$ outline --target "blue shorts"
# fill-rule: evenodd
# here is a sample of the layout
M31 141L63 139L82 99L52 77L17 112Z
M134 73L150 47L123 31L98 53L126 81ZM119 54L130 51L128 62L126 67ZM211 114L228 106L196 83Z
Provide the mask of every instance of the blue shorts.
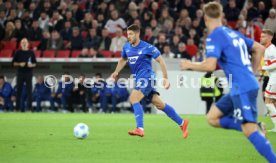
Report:
M255 123L257 122L257 103L258 89L254 90L252 90L247 92L232 96L229 94L223 96L216 104L217 107L222 111L224 115L232 115L235 119L241 123L246 123L250 122Z
M145 79L138 79L136 83L135 84L135 88L133 89L137 90L140 90L143 94L145 96L144 99L145 100L148 102L151 102L154 95L155 94L160 95L159 92L157 92L155 88L156 82L156 80L152 79L153 80L147 79L143 78Z

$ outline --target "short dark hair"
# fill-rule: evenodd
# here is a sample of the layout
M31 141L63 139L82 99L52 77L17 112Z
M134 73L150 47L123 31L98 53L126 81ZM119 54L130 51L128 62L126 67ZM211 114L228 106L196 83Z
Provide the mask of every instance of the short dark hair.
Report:
M274 34L272 30L268 29L264 29L263 28L262 33L267 34L271 36L274 36Z
M100 76L98 77L102 78L102 74L98 72L98 73L95 74L95 76Z
M6 78L2 75L0 75L0 79L6 80L4 79Z
M134 31L136 33L140 33L140 27L138 26L139 25L134 24L130 25L127 29L128 30Z

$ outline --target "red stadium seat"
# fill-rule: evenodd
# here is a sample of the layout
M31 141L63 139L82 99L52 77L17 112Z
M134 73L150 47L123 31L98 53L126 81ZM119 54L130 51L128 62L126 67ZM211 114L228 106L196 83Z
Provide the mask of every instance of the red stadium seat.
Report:
M31 41L30 43L30 47L32 50L35 46L37 48L39 46L40 42L41 41Z
M15 50L17 47L17 42L15 41L4 41L2 42L3 46L3 49L8 49Z
M81 50L73 50L71 56L72 58L76 58L81 54Z
M13 51L14 50L8 49L4 49L0 51L0 58L8 58L12 57Z
M39 50L35 50L37 51L34 51L36 58L40 58L41 56L41 51Z
M70 51L68 50L59 50L58 52L57 50L57 54L56 57L59 58L69 58L70 54Z
M106 50L100 50L102 51L98 52L106 58L111 58L113 54L113 52Z
M55 50L45 50L43 53L43 57L48 58L54 58L55 56L55 52L56 54Z
M118 58L122 57L121 56L121 51L116 51L113 56L113 57Z

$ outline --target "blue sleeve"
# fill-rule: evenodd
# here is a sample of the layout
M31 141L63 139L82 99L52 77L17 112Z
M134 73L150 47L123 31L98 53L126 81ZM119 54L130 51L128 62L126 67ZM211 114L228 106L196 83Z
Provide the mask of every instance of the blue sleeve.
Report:
M122 50L121 54L122 58L127 59L127 56L125 51L126 45L125 45Z
M254 43L254 40L251 39L243 35L244 40L249 50L250 49L251 49Z
M161 55L160 51L154 46L150 45L148 49L148 54L154 58L155 59Z
M218 34L216 33L207 37L206 42L206 56L207 58L212 57L219 59L221 56L222 51L222 47L221 40L222 40L221 36L215 34Z

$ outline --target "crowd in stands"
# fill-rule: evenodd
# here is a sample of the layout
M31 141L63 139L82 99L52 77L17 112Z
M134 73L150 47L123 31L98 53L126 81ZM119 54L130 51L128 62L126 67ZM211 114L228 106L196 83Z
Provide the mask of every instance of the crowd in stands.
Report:
M158 47L164 57L171 58L185 58L200 61L204 58L204 41L207 35L204 24L202 7L206 0L177 0L173 1L163 0L78 0L42 0L38 1L22 0L17 1L13 0L0 0L0 39L2 42L2 49L5 48L5 41L19 41L25 36L31 41L31 45L34 50L44 51L47 50L64 50L77 51L81 57L120 57L119 53L122 49L123 44L127 41L126 34L126 27L132 24L137 24L142 27L141 35L142 39ZM237 30L259 42L262 27L267 28L276 32L276 0L219 0L224 8L225 16L223 21L225 25ZM0 53L0 56L5 54Z

